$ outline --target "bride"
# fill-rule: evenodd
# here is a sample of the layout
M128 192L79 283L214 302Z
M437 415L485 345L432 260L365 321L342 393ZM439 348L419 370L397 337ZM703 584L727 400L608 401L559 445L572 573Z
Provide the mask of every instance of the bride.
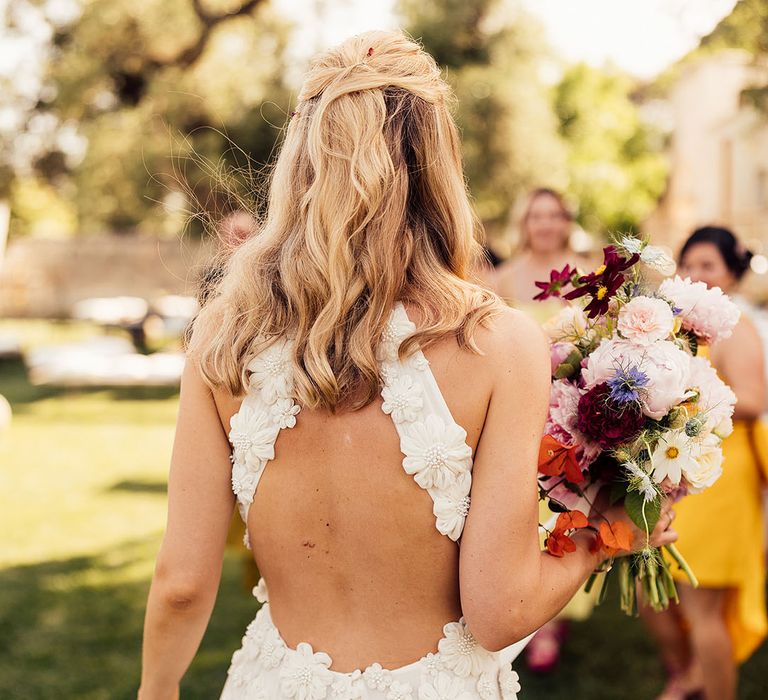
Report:
M224 276L196 320L183 376L179 415L170 472L168 523L147 603L140 700L178 698L180 681L197 650L215 601L232 510L236 505L247 526L247 541L264 578L254 592L263 603L233 657L221 698L432 700L514 698L520 686L510 664L530 634L555 615L602 560L590 551L590 533L578 531L578 551L560 560L540 551L537 527L537 455L548 405L550 364L547 342L536 324L468 280L479 249L462 170L458 134L449 112L450 92L433 59L401 33L372 32L356 36L317 58L307 75L272 178L268 213L259 230L230 256ZM667 510L652 538L656 545L675 540Z

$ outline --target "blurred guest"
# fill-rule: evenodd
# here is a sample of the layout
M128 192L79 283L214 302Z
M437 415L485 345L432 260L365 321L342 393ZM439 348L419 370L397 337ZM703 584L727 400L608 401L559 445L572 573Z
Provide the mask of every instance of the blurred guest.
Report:
M757 422L765 403L765 373L761 340L751 319L743 314L731 337L713 344L708 353L713 366L737 396L733 434L723 442L724 459L723 474L713 486L702 493L684 498L676 507L675 528L679 534L678 547L699 579L700 587L694 590L680 571L676 573L681 604L662 613L642 610L643 618L658 641L667 668L668 682L659 698L675 700L701 693L709 700L732 700L736 694L737 668L757 648L766 635L764 541L761 498L761 458L762 424ZM707 227L696 230L681 247L679 274L732 294L749 266L750 255L727 228Z
M243 242L257 230L257 220L249 213L241 208L232 212L219 221L214 231L218 242L218 251L212 262L203 269L198 285L198 300L201 306L205 303L223 277L224 273L224 263L230 254Z
M520 223L520 241L517 253L507 261L498 266L493 277L493 289L509 304L518 308L543 323L560 311L564 303L556 298L535 302L534 298L541 290L534 285L536 281L549 279L551 269L561 269L567 264L573 266L588 264L587 260L570 249L569 242L574 218L561 194L549 188L538 188L529 193ZM567 635L569 621L585 620L593 610L595 594L579 592L557 618L544 625L533 638L526 648L525 659L530 670L540 673L553 671L560 659L562 645ZM539 516L543 524L554 516L542 502Z
M495 291L497 290L497 279L498 269L503 261L489 245L484 244L482 255L476 263L474 267L474 273L477 283Z
M584 266L588 262L569 247L569 240L573 224L573 216L561 194L549 188L537 188L529 194L520 223L520 240L517 252L507 261L498 267L495 276L495 291L510 304L543 321L555 314L561 308L562 302L554 297L544 302L534 302L533 297L541 291L535 285L535 281L549 279L551 269L561 269L567 264Z

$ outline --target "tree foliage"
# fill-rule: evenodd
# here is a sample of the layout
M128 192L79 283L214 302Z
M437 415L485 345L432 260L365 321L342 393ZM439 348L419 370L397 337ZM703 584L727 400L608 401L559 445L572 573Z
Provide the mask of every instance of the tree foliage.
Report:
M644 218L650 214L665 186L666 166L656 144L658 135L642 121L640 112L630 97L635 86L632 79L620 72L594 69L582 63L568 69L555 89L554 103L560 126L560 135L568 145L569 191L579 202L579 221L589 231L601 233L637 230Z
M288 27L271 12L266 0L143 0L89 0L78 22L55 36L56 57L51 75L58 92L50 107L61 119L76 122L88 145L83 162L71 170L53 153L39 160L39 173L65 190L75 203L81 231L175 228L182 222L168 213L181 206L179 180L189 179L199 198L205 201L214 190L211 174L196 168L196 158L185 160L191 152L216 163L224 152L233 158L232 142L240 148L241 165L249 158L260 164L269 159L289 109L289 94L282 77L284 73L283 57ZM177 169L188 166L188 172L182 176Z
M514 202L526 189L543 184L562 186L565 181L563 148L557 136L556 124L547 90L539 78L539 64L547 54L541 41L542 29L529 17L506 4L493 0L402 0L400 5L408 31L424 45L442 67L458 98L456 118L462 133L463 149L467 178L479 214L492 232L501 229L507 221Z

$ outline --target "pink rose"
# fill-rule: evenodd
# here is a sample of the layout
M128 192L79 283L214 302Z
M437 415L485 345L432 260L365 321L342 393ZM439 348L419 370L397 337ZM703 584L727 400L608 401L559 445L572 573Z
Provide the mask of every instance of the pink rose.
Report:
M674 317L669 303L661 299L644 296L640 296L633 299L620 310L617 327L623 337L635 344L647 346L658 341L667 339L673 330L674 322Z

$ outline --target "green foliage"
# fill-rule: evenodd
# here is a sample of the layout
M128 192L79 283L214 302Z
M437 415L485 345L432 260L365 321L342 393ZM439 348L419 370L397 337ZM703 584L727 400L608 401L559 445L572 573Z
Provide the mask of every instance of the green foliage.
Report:
M702 38L698 46L660 76L653 87L654 92L662 94L670 88L684 67L704 56L711 55L726 49L740 49L752 54L757 62L764 62L768 53L768 3L763 0L738 0L731 13L721 20L711 32ZM752 85L742 92L742 100L768 115L768 85Z
M479 215L492 231L503 226L516 199L529 188L544 184L559 186L565 185L564 150L556 134L556 124L547 92L538 77L541 62L547 55L543 46L541 28L529 17L496 0L401 0L400 4L408 31L417 38L445 69L446 77L453 87L458 99L456 118L461 130L466 173Z
M768 4L763 0L739 0L730 14L719 22L715 28L707 36L703 37L700 43L700 49L704 51L715 50L726 48L740 48L755 54L763 54L768 53Z
M589 231L604 233L636 231L644 219L651 212L664 189L667 169L662 155L653 149L653 131L642 122L637 106L632 102L631 95L635 85L628 76L579 64L568 69L555 89L554 103L560 126L560 134L568 145L569 191L579 203L578 221Z
M659 519L661 512L661 497L647 502L639 491L629 491L625 497L624 504L627 513L632 520L640 529L649 533L653 531Z
M150 0L138 4L129 0L103 0L88 2L79 21L56 39L59 53L52 76L59 92L51 107L61 118L75 121L89 144L84 160L71 171L58 171L55 163L40 163L45 176L67 190L75 201L81 230L156 228L167 224L169 214L161 204L168 193L185 190L187 180L196 198L219 207L211 176L186 159L193 153L215 162L226 152L231 166L233 157L232 142L240 148L239 165L244 165L249 157L256 163L268 162L289 111L289 92L283 81L286 26L269 9L266 0L247 2L217 2L195 3L190 0Z

